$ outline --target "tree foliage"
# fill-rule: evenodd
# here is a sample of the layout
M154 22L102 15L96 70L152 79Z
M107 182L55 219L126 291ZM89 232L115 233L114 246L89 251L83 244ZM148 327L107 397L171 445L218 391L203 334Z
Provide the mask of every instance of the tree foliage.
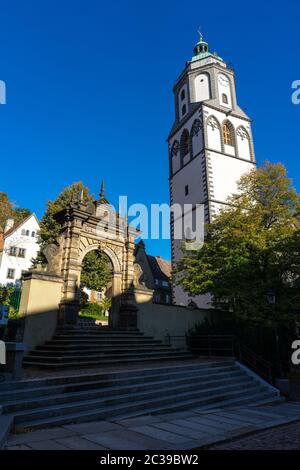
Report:
M14 203L10 200L7 194L3 192L0 192L0 233L3 234L8 217L9 218L13 218L15 222L21 221L28 217L31 213L30 209L16 207Z
M229 206L215 217L214 221L206 227L206 235L203 247L195 255L185 251L183 257L178 263L174 273L176 282L180 283L186 291L193 295L211 293L215 307L229 308L238 320L253 326L275 327L282 325L288 326L293 324L295 312L300 310L300 265L299 196L294 189L283 165L266 162L260 169L254 170L242 177L238 185L238 193L229 198ZM276 297L276 304L271 306L267 298L271 291Z
M88 203L93 201L93 196L89 194L89 189L84 186L82 182L76 182L71 185L63 189L63 190L54 201L48 201L46 210L42 218L40 226L40 233L39 231L40 239L39 244L40 242L41 249L47 245L51 243L57 243L57 237L59 236L61 227L59 223L55 220L54 215L61 210L65 209L72 201L77 200L80 194L82 193L84 203Z
M89 289L97 291L101 291L106 288L112 276L112 268L110 260L106 254L98 250L95 250L90 252L84 257L82 265L81 278L81 287L85 287Z

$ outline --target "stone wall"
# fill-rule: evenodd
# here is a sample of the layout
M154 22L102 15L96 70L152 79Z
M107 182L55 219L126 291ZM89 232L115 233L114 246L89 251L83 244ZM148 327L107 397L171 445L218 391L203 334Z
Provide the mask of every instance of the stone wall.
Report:
M24 329L23 341L26 345L27 350L32 350L37 346L42 344L46 341L51 339L55 331L57 324L58 308L61 298L61 293L63 280L60 276L44 272L31 271L24 274L24 280L20 308L20 312L24 317L25 324Z
M135 297L138 309L138 327L142 332L166 343L168 342L168 336L170 336L171 346L185 347L185 335L192 328L210 318L212 314L212 310L196 309L180 306L173 306L157 304L152 302L153 291L140 289L135 291Z

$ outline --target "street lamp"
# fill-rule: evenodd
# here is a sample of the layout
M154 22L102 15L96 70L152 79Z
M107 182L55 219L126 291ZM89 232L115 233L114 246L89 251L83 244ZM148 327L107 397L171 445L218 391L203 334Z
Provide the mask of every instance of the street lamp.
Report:
M274 291L271 289L270 288L267 292L267 303L270 305L274 305L276 302L276 297Z

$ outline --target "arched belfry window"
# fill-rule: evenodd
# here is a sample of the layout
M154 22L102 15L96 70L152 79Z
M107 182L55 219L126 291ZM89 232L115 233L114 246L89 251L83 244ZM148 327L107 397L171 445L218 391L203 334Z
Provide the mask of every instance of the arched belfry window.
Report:
M223 123L223 136L224 144L227 145L232 146L234 145L232 133L230 127L226 122L224 125Z
M187 129L185 129L182 134L181 137L180 145L180 149L181 161L190 151L190 135Z

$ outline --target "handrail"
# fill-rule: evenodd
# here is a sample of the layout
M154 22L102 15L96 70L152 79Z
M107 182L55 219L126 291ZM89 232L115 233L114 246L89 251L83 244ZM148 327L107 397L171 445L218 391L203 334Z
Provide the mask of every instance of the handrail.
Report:
M255 353L255 352L246 346L238 342L238 352L239 350L238 360L243 363L247 366L254 371L268 382L272 384L274 383L272 369L272 365L271 363Z
M272 364L247 346L241 343L239 339L234 335L208 335L173 335L166 335L168 344L171 345L172 338L177 339L185 339L188 348L197 355L208 357L230 357L235 358L261 376L263 379L272 384L274 383L273 376L273 369Z

